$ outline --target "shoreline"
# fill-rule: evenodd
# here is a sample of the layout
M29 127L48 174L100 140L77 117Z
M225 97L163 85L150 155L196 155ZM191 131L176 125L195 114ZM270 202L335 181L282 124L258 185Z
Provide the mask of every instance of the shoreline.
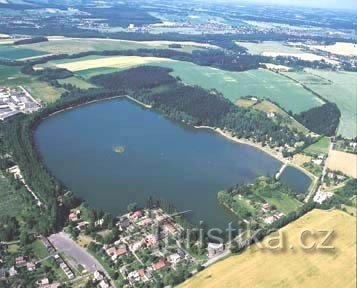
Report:
M199 129L207 129L215 132L229 140L234 142L236 143L243 144L259 149L259 150L268 154L278 160L284 165L285 164L289 164L289 161L281 156L279 154L275 153L269 149L263 147L259 144L246 139L238 138L228 134L229 133L225 132L220 128L213 127L209 126L193 126L194 128Z
M144 103L128 95L120 95L116 96L113 96L108 98L98 99L92 100L84 103L76 104L70 106L66 108L61 109L50 114L45 117L44 119L54 116L60 113L87 105L92 104L98 102L116 99L119 98L125 98L142 106L147 109L151 109L152 107L153 106Z
M295 164L291 161L284 158L276 152L272 150L262 146L261 144L250 141L250 140L238 138L231 135L224 131L220 128L208 126L197 126L188 124L182 121L185 124L195 128L196 129L205 129L213 131L223 137L231 141L236 143L250 146L255 148L269 155L274 158L280 162L282 166L291 166L299 170L306 175L311 179L311 183L309 187L306 192L306 198L311 198L313 193L312 189L316 186L318 178L304 168ZM54 112L48 115L45 119L55 115L72 109L91 104L102 101L111 100L119 98L125 98L141 106L146 109L152 109L152 105L146 104L128 95L116 95L118 96L107 97L109 98L95 99L84 103L76 104L71 106Z

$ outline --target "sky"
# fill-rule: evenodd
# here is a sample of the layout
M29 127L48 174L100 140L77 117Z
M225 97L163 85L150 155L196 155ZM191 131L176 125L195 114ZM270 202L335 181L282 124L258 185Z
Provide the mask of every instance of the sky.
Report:
M244 0L247 2L257 3L268 4L292 5L296 6L317 7L322 8L345 9L357 10L357 0ZM230 2L243 2L240 0L230 0Z

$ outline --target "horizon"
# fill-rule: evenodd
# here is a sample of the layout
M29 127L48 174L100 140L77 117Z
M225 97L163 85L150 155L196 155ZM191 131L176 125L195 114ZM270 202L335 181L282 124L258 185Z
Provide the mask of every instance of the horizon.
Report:
M352 10L357 13L357 1L351 0L343 0L339 1L333 0L324 0L321 6L321 1L315 0L209 0L210 2L235 3L239 4L240 3L245 3L265 5L274 5L283 6L313 8L329 9L329 10L333 9L344 10ZM198 0L201 1L203 0Z

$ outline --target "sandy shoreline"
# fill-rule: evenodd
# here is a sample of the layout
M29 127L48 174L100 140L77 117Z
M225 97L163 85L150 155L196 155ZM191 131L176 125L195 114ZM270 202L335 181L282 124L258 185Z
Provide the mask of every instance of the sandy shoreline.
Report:
M275 153L269 149L263 147L259 144L245 139L241 139L230 135L219 128L216 128L208 126L194 126L195 128L200 129L208 129L213 131L230 140L234 142L251 146L256 148L266 153L275 158L284 164L288 163L289 161L281 156L277 153Z

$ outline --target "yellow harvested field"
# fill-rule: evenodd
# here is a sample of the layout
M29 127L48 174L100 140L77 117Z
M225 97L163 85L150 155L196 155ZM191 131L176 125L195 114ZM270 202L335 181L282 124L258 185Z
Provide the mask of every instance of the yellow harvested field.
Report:
M325 46L321 45L313 45L308 47L313 47L311 48L316 49L328 52L334 54L346 56L357 56L357 44L351 43L336 42L334 45L329 45Z
M302 60L309 61L324 61L331 64L336 65L339 63L338 61L329 59L330 58L325 57L310 53L286 53L276 52L272 52L268 51L270 52L263 52L262 54L263 56L272 57L276 57L280 56L287 57L295 57Z
M260 250L255 245L240 255L230 257L207 268L182 284L179 288L233 288L248 287L263 288L276 287L293 288L297 287L332 288L340 287L349 288L356 288L356 218L344 212L337 210L327 211L313 210L301 218L281 229L285 237L286 249L278 250ZM321 242L324 234L315 231L319 230L333 229L334 235L326 244L334 246L336 249L320 250L303 250L300 246L300 232L307 229L314 230L318 238L306 237L304 244L310 244L314 240ZM266 247L268 237L263 242ZM293 245L294 249L289 248Z
M253 100L241 98L242 99L238 99L235 104L238 106L247 108L252 106L256 104L257 102Z
M102 58L77 61L60 64L56 64L57 67L67 69L73 72L78 71L95 68L108 67L124 69L136 66L141 65L166 61L174 61L166 58L152 57L128 56L115 56L113 57L104 57Z
M295 154L293 157L292 163L294 163L296 165L301 166L305 163L307 163L311 161L312 157L302 154Z
M330 151L329 156L327 162L327 167L331 170L337 170L351 177L356 178L357 178L357 155L355 154L339 151L334 150Z

